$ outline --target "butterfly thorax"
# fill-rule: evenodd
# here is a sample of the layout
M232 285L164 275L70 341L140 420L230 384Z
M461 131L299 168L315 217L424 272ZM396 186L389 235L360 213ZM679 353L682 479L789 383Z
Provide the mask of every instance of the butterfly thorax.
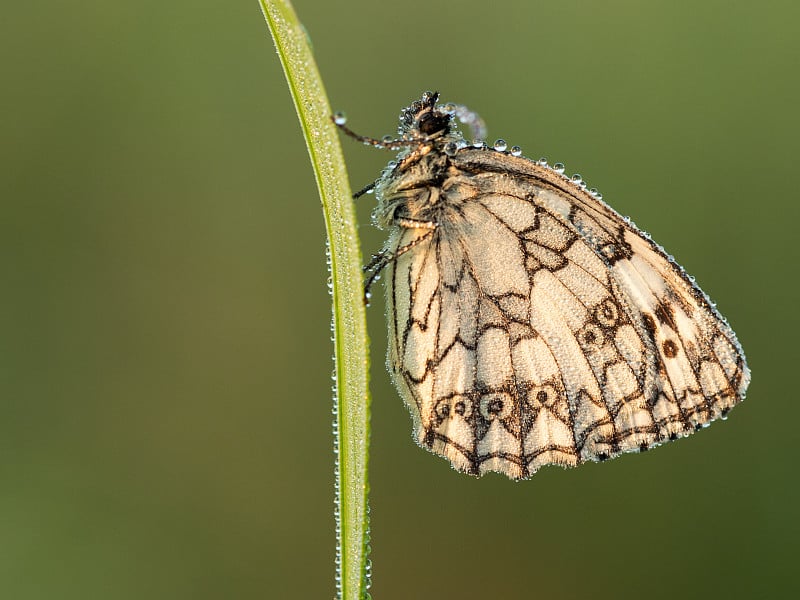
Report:
M416 160L406 162L402 157L394 168L378 180L376 187L376 196L378 203L373 214L373 219L376 225L382 228L390 226L399 219L411 219L417 221L436 221L440 208L442 196L442 189L448 178L448 157L434 148L421 156L414 156L414 151L409 156Z

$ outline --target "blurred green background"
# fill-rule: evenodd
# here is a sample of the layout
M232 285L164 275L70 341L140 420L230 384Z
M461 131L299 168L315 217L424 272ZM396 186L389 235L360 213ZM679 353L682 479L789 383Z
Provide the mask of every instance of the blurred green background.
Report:
M0 327L0 596L11 599L332 598L333 542L330 303L325 284L324 227L307 153L273 46L256 1L97 2L9 3L0 24L2 87L0 94L0 271L3 283ZM522 146L528 156L564 162L657 239L698 279L736 329L754 373L748 400L723 424L647 454L567 471L551 468L518 485L496 475L477 480L458 474L410 441L410 417L384 371L385 333L381 298L368 311L373 344L372 496L373 596L381 600L416 598L740 598L793 596L799 533L797 464L798 212L800 6L795 2L651 1L555 2L297 1L295 7L309 31L333 107L347 112L354 130L376 136L394 132L399 109L430 88L481 113L491 135ZM371 181L391 156L344 140L354 188ZM365 253L377 250L384 235L369 225L372 196L358 206Z

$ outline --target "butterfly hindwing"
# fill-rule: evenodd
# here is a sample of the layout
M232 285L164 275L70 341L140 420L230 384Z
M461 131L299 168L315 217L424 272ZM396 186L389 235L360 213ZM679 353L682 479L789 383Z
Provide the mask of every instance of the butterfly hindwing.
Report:
M444 194L449 210L440 212L436 230L429 240L399 258L388 275L391 337L390 366L412 412L418 443L450 459L457 469L477 474L498 470L513 478L525 478L547 463L568 466L642 449L688 433L723 414L740 399L747 376L733 333L687 276L657 247L607 206L561 175L527 160L484 150L466 150L452 161L460 171ZM397 228L389 245L397 250L425 233L415 229ZM496 177L500 157L505 176Z

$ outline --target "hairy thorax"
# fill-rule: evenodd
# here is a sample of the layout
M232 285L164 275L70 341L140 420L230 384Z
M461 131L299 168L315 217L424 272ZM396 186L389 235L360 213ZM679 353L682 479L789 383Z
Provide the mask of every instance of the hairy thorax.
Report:
M403 219L446 226L449 214L467 199L474 197L480 186L479 182L455 166L444 152L431 151L433 147L422 147L411 151L401 158L392 170L387 170L376 184L376 196L378 203L373 214L373 221L379 228L386 229Z

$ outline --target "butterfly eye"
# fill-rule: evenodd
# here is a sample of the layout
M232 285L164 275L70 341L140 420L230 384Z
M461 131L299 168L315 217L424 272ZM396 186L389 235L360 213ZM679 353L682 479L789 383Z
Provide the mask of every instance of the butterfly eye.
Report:
M427 112L420 117L418 126L421 133L427 135L431 135L440 131L447 129L450 117L447 115L442 115L431 112Z

